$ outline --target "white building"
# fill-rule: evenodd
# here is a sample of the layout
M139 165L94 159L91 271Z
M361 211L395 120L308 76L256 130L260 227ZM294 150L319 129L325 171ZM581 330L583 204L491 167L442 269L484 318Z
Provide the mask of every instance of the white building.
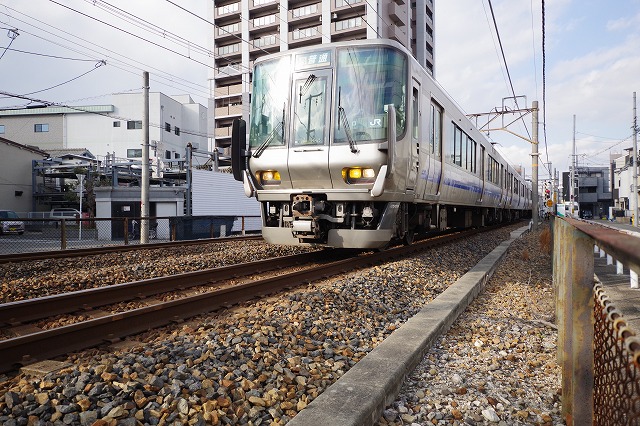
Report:
M35 146L45 151L56 149L86 148L99 158L108 156L131 161L141 161L143 144L142 118L144 109L142 93L113 94L111 104L71 107L47 107L0 111L0 132L5 132L2 136L22 144ZM169 96L157 92L149 94L149 121L150 157L152 164L162 169L169 168L184 159L186 147L188 143L203 150L208 150L207 126L207 108L193 101L189 95Z
M630 210L634 207L631 200L633 177L633 170L631 163L630 151L626 154L617 154L620 156L612 160L613 180L614 207L621 210L625 210L629 211L626 215L629 216L633 213ZM640 189L640 185L636 185L637 190ZM636 202L638 202L638 197L636 193Z

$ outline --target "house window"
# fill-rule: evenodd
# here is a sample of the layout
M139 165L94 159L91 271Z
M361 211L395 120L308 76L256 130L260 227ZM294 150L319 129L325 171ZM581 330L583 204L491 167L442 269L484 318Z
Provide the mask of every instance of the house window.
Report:
M170 132L171 132L171 126L170 124L165 122L165 131Z
M174 155L174 159L179 159L180 157L180 153L175 153Z
M172 158L171 153L171 151L167 150L165 150L165 159L170 159Z
M5 125L0 125L0 134L4 134L5 132Z
M180 134L180 128L176 126L175 125L174 131L175 135L179 136Z
M142 149L127 149L127 158L141 158L142 156Z
M34 127L34 132L48 132L49 130L49 125L47 124L35 124Z
M113 127L121 127L121 122L119 121L114 121L113 123Z
M127 121L127 129L142 129L142 121Z

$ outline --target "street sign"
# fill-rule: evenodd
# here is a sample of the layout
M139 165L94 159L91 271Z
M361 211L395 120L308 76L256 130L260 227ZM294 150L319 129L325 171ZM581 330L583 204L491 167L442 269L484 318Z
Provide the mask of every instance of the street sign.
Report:
M547 200L546 203L547 207L553 207L553 201L551 200Z

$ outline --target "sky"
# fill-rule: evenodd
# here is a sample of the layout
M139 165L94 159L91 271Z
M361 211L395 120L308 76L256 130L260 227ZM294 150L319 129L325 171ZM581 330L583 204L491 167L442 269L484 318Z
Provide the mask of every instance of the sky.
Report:
M516 94L519 108L529 108L536 99L540 106L539 124L540 180L549 176L542 163L549 163L560 172L568 170L572 158L573 118L575 114L576 159L580 166L609 166L609 153L619 153L632 146L633 122L633 92L640 92L640 0L554 0L545 2L544 52L542 26L542 0L491 0L491 8L488 0L435 0L435 78L467 114L485 113L516 105L509 98ZM211 24L197 17L207 18L208 0L0 0L0 91L33 99L72 105L107 104L112 93L142 90L142 71L150 71L151 89L170 95L189 93L195 101L207 106L208 78L211 73ZM488 137L512 164L524 166L527 177L531 174L531 143L502 130L492 130ZM529 139L533 131L531 114L507 127L510 131ZM0 95L0 108L38 104L21 98ZM136 26L120 17L132 15L145 19ZM505 122L514 121L515 116L506 116Z

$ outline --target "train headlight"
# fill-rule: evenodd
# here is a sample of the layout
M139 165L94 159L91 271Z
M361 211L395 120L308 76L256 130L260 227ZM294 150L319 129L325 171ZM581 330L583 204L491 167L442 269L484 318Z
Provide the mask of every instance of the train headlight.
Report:
M257 171L256 176L257 180L263 185L279 185L281 182L281 177L279 172L274 170L268 170L264 171Z
M342 171L342 176L346 183L353 184L364 184L373 183L375 180L375 172L372 168L354 167L344 168Z

